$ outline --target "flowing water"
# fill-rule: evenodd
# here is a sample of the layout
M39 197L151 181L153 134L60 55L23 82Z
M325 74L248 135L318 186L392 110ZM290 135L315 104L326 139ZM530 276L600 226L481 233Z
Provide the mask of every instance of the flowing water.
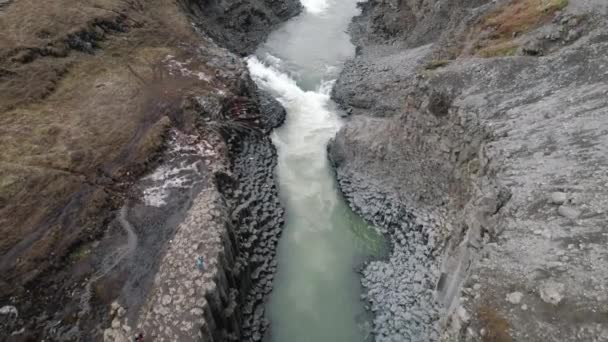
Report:
M339 112L328 93L345 60L354 54L354 48L345 32L352 17L358 13L355 0L304 0L304 12L274 32L254 56L248 58L248 65L252 76L258 85L275 96L287 110L286 123L274 132L273 140L278 152L278 165L277 170L282 199L287 211L286 224L278 249L278 267L274 282L274 288L266 307L272 326L265 339L274 342L297 342L301 341L320 342L353 342L369 340L370 321L360 297L362 290L355 268L367 258L381 253L383 246L382 239L347 207L338 190L326 154L326 144L342 125Z

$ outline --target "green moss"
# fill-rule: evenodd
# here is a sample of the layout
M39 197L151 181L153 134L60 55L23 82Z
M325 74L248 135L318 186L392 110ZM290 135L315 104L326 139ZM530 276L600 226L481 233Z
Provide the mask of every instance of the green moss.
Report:
M515 45L509 45L504 46L498 45L500 46L495 46L487 47L478 51L478 54L482 57L489 58L496 57L500 57L513 56L517 53L519 46Z
M91 254L91 250L88 245L81 245L70 254L69 258L74 262L80 261L81 260Z
M569 2L568 0L552 0L552 3L550 7L555 9L557 10L561 10L568 6Z
M432 70L437 69L441 67L443 67L449 64L451 62L448 60L443 59L439 60L433 60L426 65L425 68L427 70Z

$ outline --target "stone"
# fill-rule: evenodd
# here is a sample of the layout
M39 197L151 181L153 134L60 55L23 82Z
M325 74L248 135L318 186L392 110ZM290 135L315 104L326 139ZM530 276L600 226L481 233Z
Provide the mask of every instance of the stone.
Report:
M550 194L549 198L549 202L552 204L560 205L566 202L567 198L567 197L566 193L562 192L554 192Z
M116 312L120 307L121 306L117 303L119 302L112 302L111 305L111 314L117 313Z
M533 40L528 42L523 46L522 51L524 54L534 56L539 56L543 55L543 49L540 43L536 40Z
M11 315L17 317L18 315L18 311L16 307L14 306L8 305L6 305L1 308L0 309L0 315Z
M521 301L523 297L523 294L520 292L513 292L506 295L506 299L509 303L514 304L519 304Z
M197 316L203 316L204 312L203 309L196 307L198 308L193 308L190 312L192 315Z
M460 306L457 310L458 317L459 317L462 322L467 323L470 319L470 315L469 315L464 307Z
M580 211L572 207L564 205L561 205L558 209L558 214L564 217L572 220L576 219L581 215Z
M552 281L547 281L540 285L539 289L539 293L542 300L548 303L555 305L559 304L562 301L565 288L564 284L558 282Z
M579 28L579 29L570 30L567 35L565 39L567 42L571 42L581 37L583 33L583 30Z

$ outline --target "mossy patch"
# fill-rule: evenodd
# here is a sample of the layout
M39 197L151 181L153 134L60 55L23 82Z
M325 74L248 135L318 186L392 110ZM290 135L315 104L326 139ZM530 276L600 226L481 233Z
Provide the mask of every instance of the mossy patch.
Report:
M506 318L495 309L488 306L483 306L478 309L477 315L485 330L485 334L481 337L483 342L512 342L513 340L510 334L510 325Z
M72 252L69 256L70 259L74 262L76 262L83 259L89 255L91 254L91 250L89 246L87 245L81 245Z
M507 39L512 38L514 34L519 34L527 32L550 20L557 11L565 8L568 4L568 0L518 0L501 7L485 16L482 20L481 24L482 28L493 30L493 37L496 39Z
M554 16L556 12L565 8L568 4L568 0L517 0L500 7L482 17L479 22L473 29L473 36L475 40L475 47L473 53L479 56L488 58L493 57L511 56L516 54L518 48L515 38L521 35L529 32L550 21Z
M425 68L427 70L434 70L443 67L447 66L450 62L450 61L445 59L441 59L439 60L433 60L426 65Z

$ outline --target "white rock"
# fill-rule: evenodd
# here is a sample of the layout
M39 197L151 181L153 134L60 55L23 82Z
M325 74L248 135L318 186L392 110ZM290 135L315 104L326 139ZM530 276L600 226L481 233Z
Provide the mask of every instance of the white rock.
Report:
M204 312L201 308L194 308L189 312L193 315L196 316L203 316Z
M550 203L558 205L560 205L566 202L567 198L567 197L566 193L560 192L553 192L552 194L551 192L549 199Z
M564 205L561 205L558 209L558 214L564 217L571 219L575 219L579 217L581 213L580 212L580 211L572 207Z
M121 306L117 303L119 302L112 302L111 305L111 314L114 314L120 307Z
M11 315L18 316L18 311L16 307L15 306L7 305L0 308L0 314L3 315Z
M506 299L509 303L514 304L519 304L521 301L523 297L523 294L520 292L513 292L506 295Z
M540 297L546 302L555 305L559 304L563 298L563 293L565 288L564 284L553 281L545 281L539 288Z
M15 336L23 334L25 332L25 328L21 328L20 330L14 331L11 333L11 336Z
M114 330L110 328L106 329L105 329L103 333L103 338L104 342L107 341L113 341L115 340L114 335Z
M470 317L465 308L461 306L457 309L458 318L459 317L462 322L466 323L469 321Z

